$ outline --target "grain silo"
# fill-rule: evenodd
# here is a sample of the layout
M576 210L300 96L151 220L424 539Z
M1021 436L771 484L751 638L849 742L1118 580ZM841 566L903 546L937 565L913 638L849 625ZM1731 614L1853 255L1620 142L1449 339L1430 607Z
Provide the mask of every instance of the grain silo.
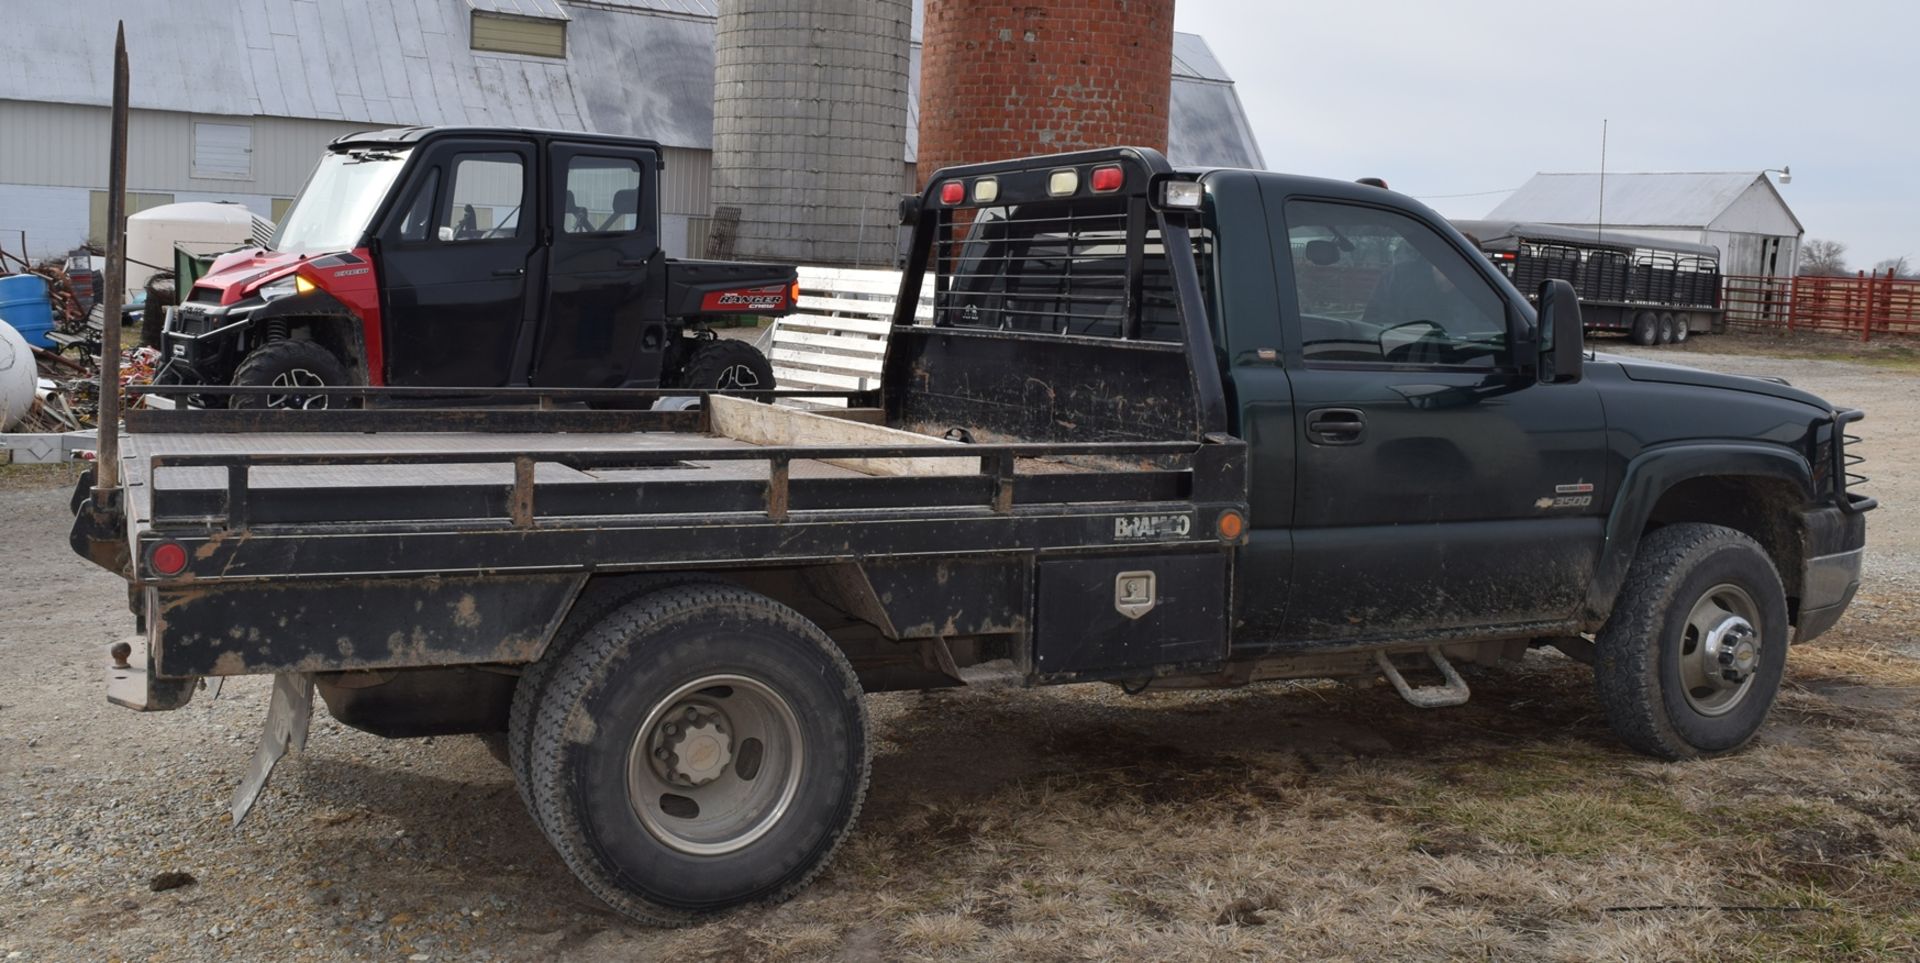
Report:
M895 249L896 206L904 153L912 0L721 0L716 37L712 196L715 213L707 252L710 256L809 264L891 266Z
M1172 67L1174 0L1059 0L1028 3L982 0L926 0L917 163L921 184L938 168L956 164L1119 145L1166 148Z

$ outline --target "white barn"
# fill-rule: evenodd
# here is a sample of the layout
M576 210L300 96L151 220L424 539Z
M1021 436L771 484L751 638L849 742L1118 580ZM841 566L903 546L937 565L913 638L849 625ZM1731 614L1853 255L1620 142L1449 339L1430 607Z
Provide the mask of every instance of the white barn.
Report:
M1490 220L1541 223L1608 230L1712 245L1720 250L1722 274L1788 277L1795 275L1804 228L1765 172L1702 172L1698 173L1609 173L1604 176L1604 204L1602 200L1602 176L1594 173L1538 173L1485 217Z
M583 130L655 139L664 145L662 245L673 255L704 251L710 207L708 188L713 119L715 0L102 0L9 4L6 33L0 37L0 245L18 255L22 231L31 257L57 254L104 233L113 23L125 21L132 71L128 213L179 201L230 201L277 220L331 140L356 130L401 125L515 126ZM1171 158L1179 164L1261 167L1261 158L1232 83L1199 36L1176 35L1169 140ZM911 119L903 151L902 190L911 191L916 147ZM908 101L910 119L917 99L919 43L915 40Z

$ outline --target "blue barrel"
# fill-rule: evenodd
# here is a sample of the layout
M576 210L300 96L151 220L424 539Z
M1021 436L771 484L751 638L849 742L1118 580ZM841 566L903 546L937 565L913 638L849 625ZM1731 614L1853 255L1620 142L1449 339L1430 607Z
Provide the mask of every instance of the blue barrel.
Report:
M19 274L0 277L0 318L16 330L31 346L53 349L57 346L46 337L53 327L51 303L47 281L36 274Z

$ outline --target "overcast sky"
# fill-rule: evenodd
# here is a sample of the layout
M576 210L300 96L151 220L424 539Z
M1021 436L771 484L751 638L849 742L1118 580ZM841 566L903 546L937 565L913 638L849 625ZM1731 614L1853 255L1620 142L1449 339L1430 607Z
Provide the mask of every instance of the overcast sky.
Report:
M1312 3L1295 0L1177 0L1176 27L1203 35L1235 83L1269 169L1346 178L1375 175L1450 216L1481 216L1515 188L1536 171L1594 171L1599 165L1602 118L1609 120L1608 171L1756 170L1792 165L1793 183L1779 188L1811 237L1843 241L1855 269L1898 255L1920 252L1920 34L1920 3L1891 0L1740 0L1609 0L1595 3L1441 0Z

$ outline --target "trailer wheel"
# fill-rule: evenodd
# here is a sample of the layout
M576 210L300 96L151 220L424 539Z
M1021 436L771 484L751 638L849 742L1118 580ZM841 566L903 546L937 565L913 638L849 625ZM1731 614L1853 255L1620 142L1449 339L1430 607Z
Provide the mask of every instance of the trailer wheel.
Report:
M845 657L823 632L790 608L736 586L686 585L643 594L614 610L562 657L540 698L529 761L534 817L576 877L616 911L645 924L680 925L742 903L783 901L823 869L848 832L864 798L870 767L868 727L861 687Z
M1658 342L1659 334L1659 324L1657 315L1653 311L1643 310L1634 315L1631 330L1631 339L1635 344L1643 346L1652 346Z
M303 394L298 389L346 385L347 379L343 365L330 351L314 342L288 339L268 343L249 353L236 369L232 382L233 386L261 386L287 389L287 393L229 397L229 407L236 408L325 409L330 399L322 395Z
M1774 699L1784 671L1788 641L1787 603L1777 572L1762 548L1745 534L1721 526L1687 523L1660 528L1643 538L1611 616L1597 637L1594 666L1597 690L1611 728L1624 743L1644 753L1670 759L1696 758L1731 752L1746 744L1760 728Z
M1658 342L1663 345L1673 343L1675 339L1675 321L1673 315L1669 313L1660 313L1658 324Z
M1673 343L1683 343L1690 337L1692 322L1690 314L1684 313L1675 313L1674 318Z
M758 349L744 341L717 338L704 341L694 348L676 380L676 387L718 390L768 390L775 387L775 378L769 361Z

